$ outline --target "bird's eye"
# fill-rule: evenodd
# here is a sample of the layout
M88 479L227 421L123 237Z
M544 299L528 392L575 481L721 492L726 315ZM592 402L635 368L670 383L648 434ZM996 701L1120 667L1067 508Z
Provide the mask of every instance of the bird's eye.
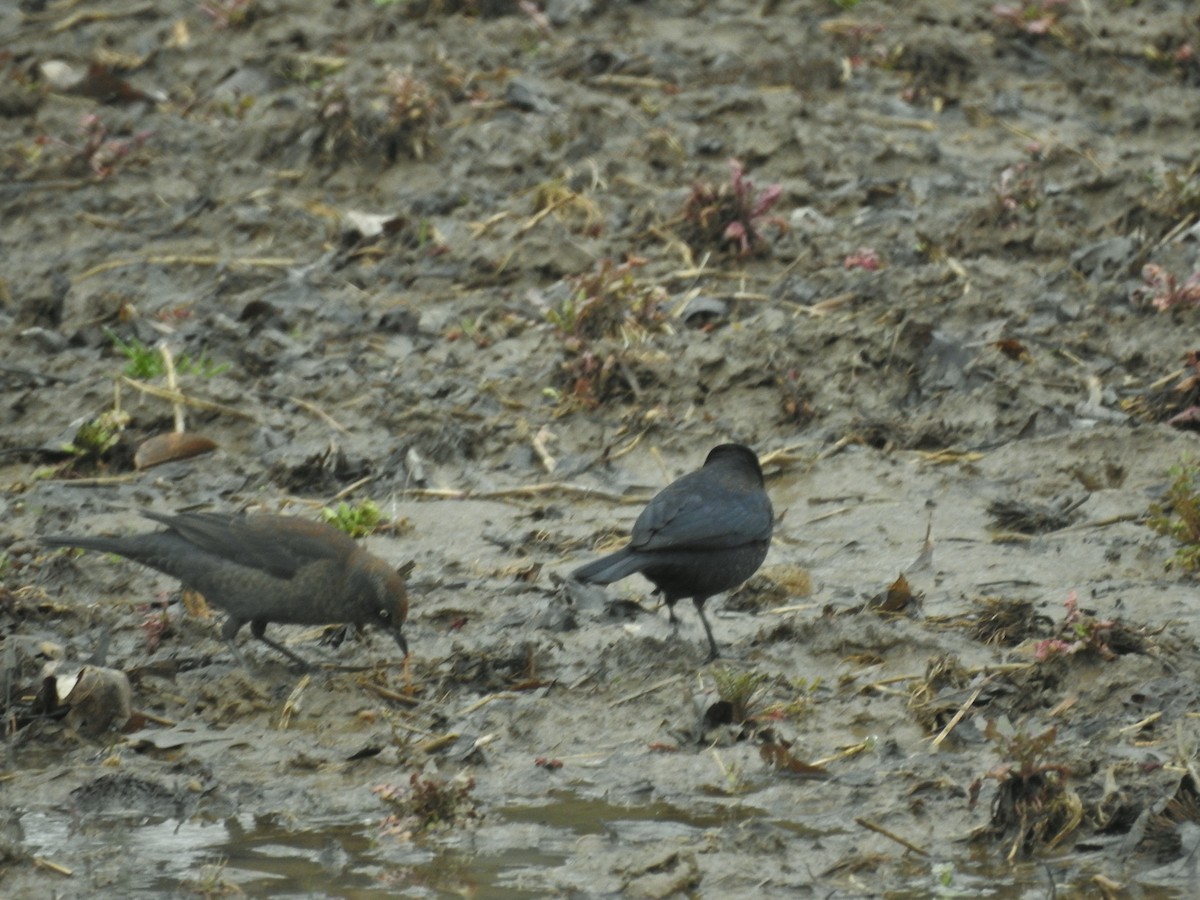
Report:
M379 609L378 614L379 618L383 620L387 620L390 618L390 614L388 610L384 609Z

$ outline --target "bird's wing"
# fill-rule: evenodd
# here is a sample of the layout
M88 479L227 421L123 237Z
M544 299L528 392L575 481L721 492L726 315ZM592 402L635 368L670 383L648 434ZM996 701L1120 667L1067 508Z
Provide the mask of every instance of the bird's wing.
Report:
M769 502L763 493L730 490L721 485L703 484L703 493L685 478L666 488L652 500L636 521L631 536L630 548L640 551L652 551L672 549L707 550L727 549L769 539L772 531L773 519Z
M338 554L338 545L320 540L318 536L288 525L292 520L281 517L271 517L271 528L256 526L253 519L217 513L187 513L175 516L147 513L148 517L164 524L194 546L221 558L283 578L292 578L303 565L317 559L332 558Z

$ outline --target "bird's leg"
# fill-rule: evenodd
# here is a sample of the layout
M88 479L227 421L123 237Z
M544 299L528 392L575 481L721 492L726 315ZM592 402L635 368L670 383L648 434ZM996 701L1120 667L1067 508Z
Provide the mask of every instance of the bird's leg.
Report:
M265 629L268 623L261 620L253 620L251 624L251 631L253 636L288 658L305 672L311 672L316 669L300 656L283 645L265 636Z
M235 636L245 622L233 616L227 616L222 627L222 637L238 664L244 669L250 672L250 667L247 661L235 643Z
M710 624L704 612L703 605L707 598L695 597L693 602L698 613L706 633L710 648L710 652L706 661L710 662L716 659L720 656L713 634Z
M225 639L226 644L237 663L244 669L251 671L249 664L235 643L232 639Z
M676 630L678 629L679 621L674 611L674 605L676 601L663 599L666 605L668 610L669 621Z

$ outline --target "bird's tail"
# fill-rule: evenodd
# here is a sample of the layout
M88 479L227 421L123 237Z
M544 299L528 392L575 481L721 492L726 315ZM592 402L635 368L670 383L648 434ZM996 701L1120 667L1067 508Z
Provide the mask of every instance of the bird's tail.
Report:
M51 547L73 547L96 551L125 555L126 548L121 540L116 538L96 537L52 536L41 536L40 541L43 545Z
M572 573L572 578L578 581L594 584L606 585L619 580L641 570L645 560L635 551L625 548L579 568Z

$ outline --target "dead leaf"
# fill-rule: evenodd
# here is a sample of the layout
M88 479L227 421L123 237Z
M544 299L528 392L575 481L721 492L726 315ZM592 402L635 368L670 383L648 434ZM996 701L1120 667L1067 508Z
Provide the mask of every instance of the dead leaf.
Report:
M134 463L136 468L141 470L169 462L186 459L215 450L218 445L210 439L199 434L172 432L151 437L142 443L135 452Z

